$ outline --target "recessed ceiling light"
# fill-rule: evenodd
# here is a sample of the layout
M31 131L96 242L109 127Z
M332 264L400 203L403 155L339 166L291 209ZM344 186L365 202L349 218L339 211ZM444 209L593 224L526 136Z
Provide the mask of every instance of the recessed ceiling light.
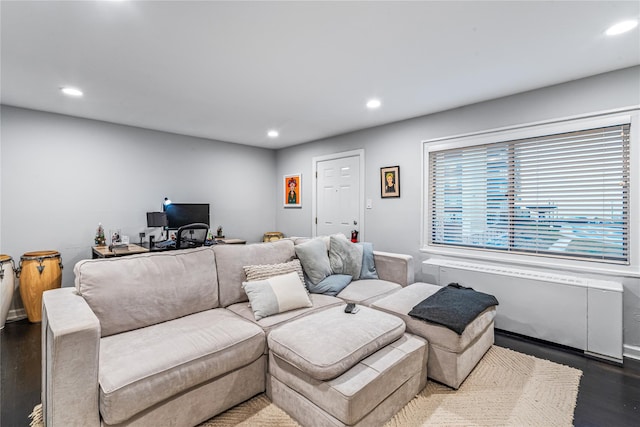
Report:
M269 130L267 134L269 138L275 138L279 136L279 132L275 130Z
M368 109L375 109L380 107L381 105L381 101L377 99L372 99L368 101L366 105Z
M628 20L616 24L608 28L605 33L606 35L611 36L621 34L631 30L638 26L638 20Z
M69 96L78 97L83 96L83 92L80 90L76 88L70 87L61 87L60 89L64 94Z

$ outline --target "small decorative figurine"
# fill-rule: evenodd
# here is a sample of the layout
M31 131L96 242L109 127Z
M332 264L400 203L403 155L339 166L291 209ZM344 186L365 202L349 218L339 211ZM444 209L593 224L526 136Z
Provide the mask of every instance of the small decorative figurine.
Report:
M218 226L217 231L217 237L223 237L223 230L222 226Z
M105 234L104 233L104 229L101 223L99 223L94 240L95 244L98 246L104 246L106 242Z
M358 242L358 235L359 233L356 227L351 232L351 242L356 243ZM357 221L354 220L353 223L354 226L358 226L357 225Z

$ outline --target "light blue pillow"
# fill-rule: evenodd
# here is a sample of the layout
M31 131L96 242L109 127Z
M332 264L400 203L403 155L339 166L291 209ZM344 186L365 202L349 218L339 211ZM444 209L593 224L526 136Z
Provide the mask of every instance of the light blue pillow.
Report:
M348 275L338 274L334 274L328 276L316 285L311 284L310 286L308 283L309 291L312 293L323 294L333 296L337 295L341 291L352 281L352 276Z
M357 243L363 247L363 253L362 266L359 279L378 279L377 270L376 272L373 250L373 245L368 242Z
M326 244L321 238L315 238L307 242L295 246L295 252L302 265L304 272L308 278L310 283L316 285L326 277L333 273L331 267Z

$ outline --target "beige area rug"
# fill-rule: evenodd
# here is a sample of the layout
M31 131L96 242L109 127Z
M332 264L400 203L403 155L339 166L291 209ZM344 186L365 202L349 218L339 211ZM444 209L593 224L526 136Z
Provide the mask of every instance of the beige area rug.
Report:
M458 390L454 390L430 380L425 389L390 420L384 427L461 426L571 426L574 412L580 379L582 374L580 370L530 356L497 346L493 346ZM254 427L277 427L299 426L286 413L270 402L265 395L261 394L203 423L198 427L229 427L233 426ZM41 410L39 406L34 409L32 426L41 427Z

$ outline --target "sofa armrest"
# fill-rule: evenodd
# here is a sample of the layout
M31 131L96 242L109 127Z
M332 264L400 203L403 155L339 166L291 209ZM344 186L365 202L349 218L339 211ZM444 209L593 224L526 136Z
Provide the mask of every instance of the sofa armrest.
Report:
M77 294L74 288L67 287L44 292L42 303L42 396L44 424L49 427L64 426L100 426L99 402L98 367L100 339L100 325L98 319L83 298Z
M374 259L377 272L380 279L400 284L403 287L415 282L415 272L413 264L413 257L408 255L384 252L374 251Z

